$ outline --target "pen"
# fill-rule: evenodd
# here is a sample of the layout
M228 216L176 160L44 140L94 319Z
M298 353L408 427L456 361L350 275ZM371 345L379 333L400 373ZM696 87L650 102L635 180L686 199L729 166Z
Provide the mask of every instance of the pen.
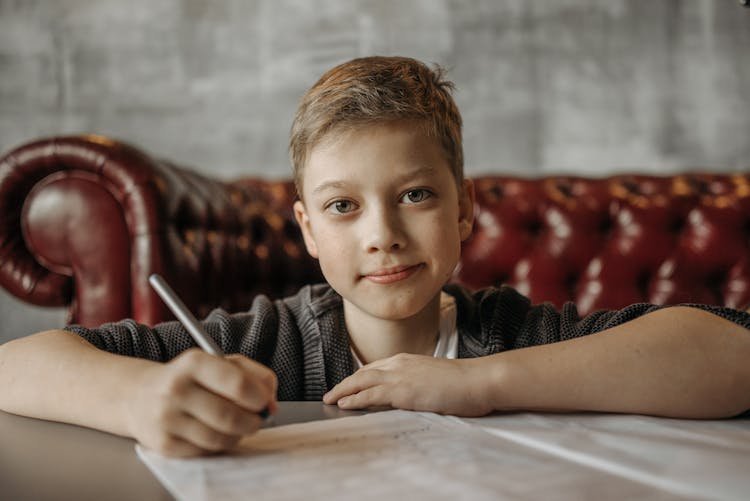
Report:
M212 355L221 357L225 356L222 350L216 343L207 333L199 322L173 290L159 274L151 274L148 279L151 286L183 325L194 340L203 350ZM268 410L269 409L265 408L258 413L263 420L267 421L270 417Z

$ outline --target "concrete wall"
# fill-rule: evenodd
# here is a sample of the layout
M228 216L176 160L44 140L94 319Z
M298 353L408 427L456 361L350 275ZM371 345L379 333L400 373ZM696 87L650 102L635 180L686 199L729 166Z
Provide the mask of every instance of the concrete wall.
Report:
M601 175L626 170L666 172L689 168L742 169L750 166L750 11L734 0L329 0L325 1L291 0L0 0L0 152L43 135L88 132L107 134L135 144L155 154L222 178L243 175L288 176L285 140L298 97L329 67L352 57L374 54L405 54L445 66L458 87L456 98L464 114L467 173L510 172L530 175L553 172ZM61 311L42 315L0 293L0 340L63 322Z

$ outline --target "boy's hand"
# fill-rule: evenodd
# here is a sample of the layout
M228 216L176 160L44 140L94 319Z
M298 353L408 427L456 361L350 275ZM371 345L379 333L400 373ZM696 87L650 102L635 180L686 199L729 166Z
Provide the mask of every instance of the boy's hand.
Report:
M356 409L379 406L387 406L409 410L426 411L463 416L479 416L489 414L493 409L490 399L486 398L485 391L489 385L489 376L483 376L479 359L440 359L428 356L405 354L399 354L392 357L374 362L363 367L354 374L343 380L324 396L324 403L335 404L344 409Z
M128 416L132 436L145 446L168 456L194 456L224 451L234 446L242 436L255 432L263 424L259 412L266 408L272 413L276 411L277 378L270 369L243 356L233 355L222 358L208 354L198 349L190 349L168 363L155 365L142 373Z

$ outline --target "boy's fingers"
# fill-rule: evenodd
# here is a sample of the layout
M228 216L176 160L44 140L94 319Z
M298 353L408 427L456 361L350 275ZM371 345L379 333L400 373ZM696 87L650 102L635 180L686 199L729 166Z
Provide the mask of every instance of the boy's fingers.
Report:
M277 406L276 398L278 387L278 379L276 375L270 368L244 356L240 355L231 355L226 358L236 364L243 369L256 374L258 380L266 389L268 393L268 399L266 409L271 413L276 412Z
M374 386L344 397L338 400L337 404L340 408L349 410L380 406L388 406L392 405L388 396L388 392L381 386Z
M185 394L180 403L180 410L200 421L206 425L219 432L232 435L241 435L253 433L259 429L262 423L257 413L250 411L223 397L215 394L197 385L193 385Z
M189 373L192 380L210 391L226 398L254 412L258 412L265 408L275 397L268 382L268 376L265 368L255 362L248 364L238 364L235 357L220 358L198 350L190 350L181 357L180 363L184 364L184 369Z
M144 443L147 447L152 448L164 455L172 457L183 458L194 457L204 455L206 451L203 449L189 442L175 436L169 436L160 442L158 445L150 446Z
M361 370L343 380L328 392L324 397L324 402L328 404L332 404L336 403L341 399L350 395L358 393L374 386L383 384L387 376L386 372L376 369L370 369L368 370Z
M271 388L275 388L277 381L275 373L268 367L245 356L238 354L233 354L225 357L225 359L234 363L248 372L253 374L258 380L262 381Z
M171 431L171 435L200 449L204 452L217 452L227 450L237 443L242 436L222 433L210 427L191 416L186 414L182 414L175 418L174 428Z

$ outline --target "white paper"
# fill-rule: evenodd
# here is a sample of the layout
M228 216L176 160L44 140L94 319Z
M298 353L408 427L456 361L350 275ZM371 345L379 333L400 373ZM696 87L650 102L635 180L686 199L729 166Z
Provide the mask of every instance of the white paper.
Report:
M478 420L481 425L435 414L400 411L388 411L365 415L283 426L263 430L243 440L234 454L205 458L183 459L167 458L137 446L139 456L174 496L181 500L267 499L272 500L315 499L327 500L346 499L368 500L399 499L418 500L561 499L692 499L689 489L676 488L668 482L653 482L636 475L613 460L605 467L581 451L580 436L569 434L564 421L550 421L520 432L523 425L512 419L508 428L494 418ZM714 499L733 499L734 485L727 498L717 495ZM651 461L657 463L665 458L661 457Z
M730 500L750 500L750 419L714 420L683 420L634 415L604 414L581 414L565 415L522 413L465 420L497 436L556 457L563 462L574 463L649 486L680 498Z

